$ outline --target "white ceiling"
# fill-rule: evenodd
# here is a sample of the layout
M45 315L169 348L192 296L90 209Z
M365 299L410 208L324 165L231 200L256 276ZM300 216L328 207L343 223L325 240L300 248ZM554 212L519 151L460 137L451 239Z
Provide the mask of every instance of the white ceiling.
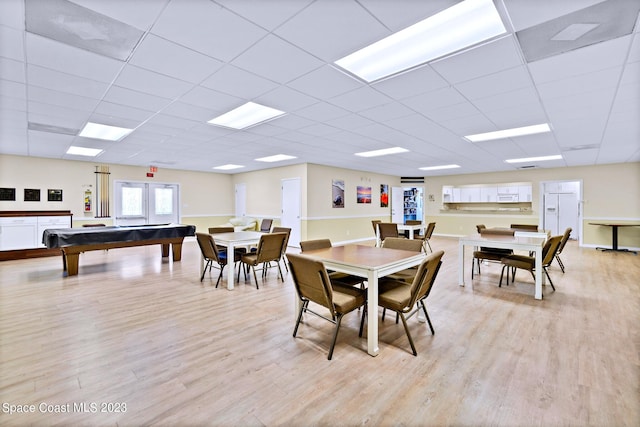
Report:
M45 19L56 15L56 8L74 7L64 0L0 0L0 153L16 155L213 172L213 167L230 163L246 166L226 173L237 173L299 163L310 163L403 176L421 176L513 170L524 165L506 164L504 159L561 154L564 160L527 164L523 166L557 167L640 161L640 41L637 0L495 0L509 34L468 50L430 63L406 73L370 85L342 73L331 65L335 60L455 4L457 0L72 0L75 4L105 16L88 13L87 21L71 23L84 40L84 50L26 30L25 10L40 10ZM558 46L550 46L550 56L527 63L527 48L544 53L550 28L563 28L586 17L595 6L603 17L602 9L620 12L619 7L632 9L630 31L585 46L569 41L570 50L557 54ZM240 132L209 125L207 120L252 100L287 112L285 116ZM123 23L132 27L128 33L142 35L126 62L94 53L85 46L121 42L102 28ZM551 123L553 133L480 143L469 143L463 135L542 123ZM74 136L89 121L136 129L119 143ZM396 146L408 149L407 153L375 158L360 158L353 153ZM104 149L102 155L92 158L65 154L70 145ZM260 163L254 158L286 153L298 158L280 163ZM426 172L417 168L455 163L460 169ZM62 19L49 19L56 25L70 25ZM609 14L619 27L619 13ZM63 33L65 42L74 37Z

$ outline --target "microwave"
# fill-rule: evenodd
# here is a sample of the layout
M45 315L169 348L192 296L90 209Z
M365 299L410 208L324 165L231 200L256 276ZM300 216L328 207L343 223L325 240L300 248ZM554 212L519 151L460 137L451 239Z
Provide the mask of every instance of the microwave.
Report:
M518 202L519 197L518 194L498 194L497 199L498 202Z

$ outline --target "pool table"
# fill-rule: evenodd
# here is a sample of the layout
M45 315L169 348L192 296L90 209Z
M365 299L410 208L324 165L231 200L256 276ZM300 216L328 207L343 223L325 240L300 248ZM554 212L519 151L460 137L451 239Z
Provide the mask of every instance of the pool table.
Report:
M122 226L111 226L80 228L46 229L43 233L43 244L48 248L60 248L62 252L64 273L68 276L78 275L79 254L87 251L159 244L162 246L162 257L168 257L170 244L172 249L173 261L181 261L182 242L185 236L195 236L195 226L191 225L171 224L161 224L159 225Z

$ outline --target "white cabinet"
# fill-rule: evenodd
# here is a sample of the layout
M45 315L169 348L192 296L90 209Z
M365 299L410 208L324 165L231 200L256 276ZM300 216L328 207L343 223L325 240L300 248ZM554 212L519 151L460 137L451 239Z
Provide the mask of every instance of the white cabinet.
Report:
M455 202L461 202L461 189L458 187L454 187L452 191L452 201Z
M480 190L480 201L483 202L497 202L497 186L488 186L486 187L481 187Z
M516 195L520 192L518 186L514 185L499 185L497 189L497 193L503 195L507 195L505 194L512 195Z
M519 186L518 189L518 198L519 202L531 202L532 200L532 188L529 184L528 186Z
M1 212L7 216L0 216L0 251L8 251L43 248L42 237L44 230L51 228L72 228L71 213L66 214L67 211L12 211L7 213ZM59 212L63 214L52 215Z
M38 228L37 233L37 239L36 246L41 247L46 247L42 242L42 238L43 234L46 229L67 228L71 228L71 216L38 216L37 219L37 224Z
M36 247L37 231L37 217L8 217L4 218L0 218L0 250L12 250L27 249Z
M443 203L448 203L453 201L453 187L451 186L443 186L442 191L442 199Z
M480 187L462 187L460 190L460 202L480 202Z

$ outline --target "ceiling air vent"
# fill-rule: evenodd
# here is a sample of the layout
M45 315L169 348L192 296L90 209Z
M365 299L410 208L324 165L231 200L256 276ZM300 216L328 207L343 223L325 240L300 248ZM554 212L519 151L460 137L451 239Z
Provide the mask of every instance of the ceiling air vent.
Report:
M74 136L78 134L79 129L74 129L44 124L32 122L28 122L28 129L31 130L43 132L59 134L70 135Z

